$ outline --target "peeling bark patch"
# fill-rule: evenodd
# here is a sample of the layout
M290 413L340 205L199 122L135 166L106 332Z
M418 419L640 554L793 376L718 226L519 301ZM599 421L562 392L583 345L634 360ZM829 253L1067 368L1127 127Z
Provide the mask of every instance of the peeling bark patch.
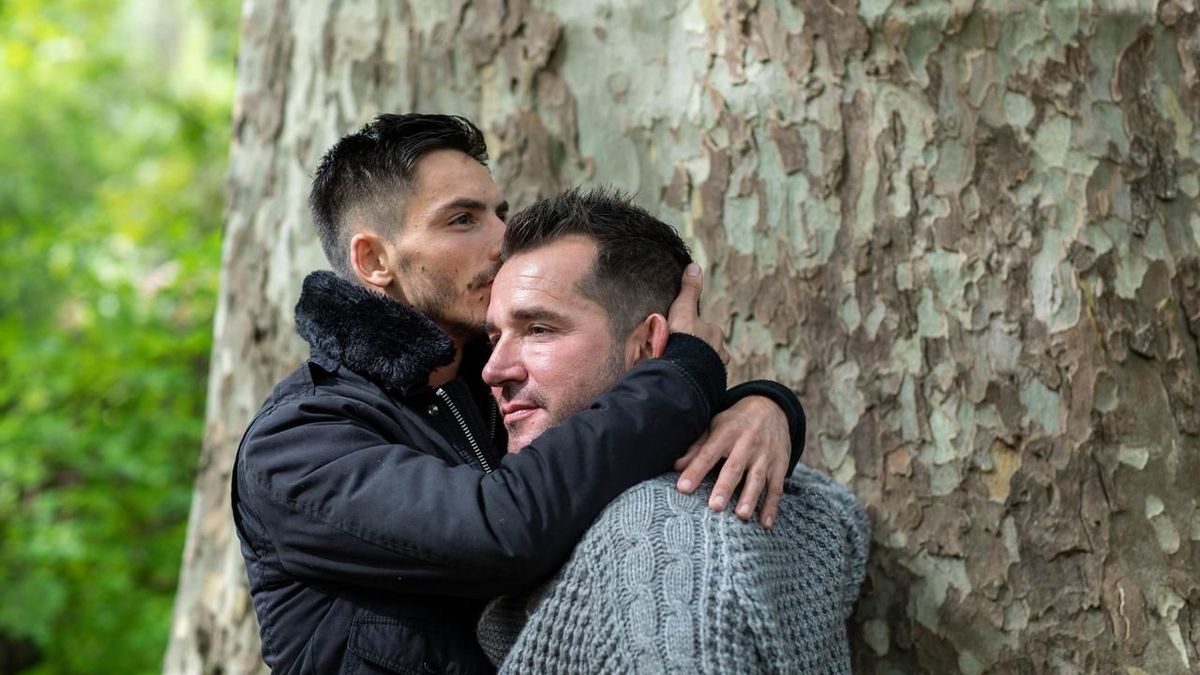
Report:
M791 174L801 170L805 167L805 154L806 150L803 139L799 135L794 128L785 126L776 120L772 120L768 123L767 130L768 136L776 146L783 164L783 169L786 174Z

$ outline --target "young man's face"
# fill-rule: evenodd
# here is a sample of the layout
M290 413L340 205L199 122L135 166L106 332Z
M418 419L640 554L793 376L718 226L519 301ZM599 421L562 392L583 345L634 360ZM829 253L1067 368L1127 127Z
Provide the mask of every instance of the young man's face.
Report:
M487 330L495 348L482 373L499 405L509 437L509 452L517 452L546 430L587 405L633 365L624 344L614 343L605 309L579 292L578 282L590 270L596 256L596 245L590 238L573 235L509 258L496 276L487 317Z
M486 313L493 278L499 263L499 253L508 207L487 168L464 153L454 150L436 150L423 156L416 164L414 185L405 205L403 225L393 244L395 255L394 273L399 283L401 298L449 332L469 335L481 332Z

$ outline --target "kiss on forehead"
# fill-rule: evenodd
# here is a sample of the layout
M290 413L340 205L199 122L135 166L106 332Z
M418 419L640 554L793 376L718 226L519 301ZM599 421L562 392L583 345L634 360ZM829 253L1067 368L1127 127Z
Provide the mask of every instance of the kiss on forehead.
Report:
M769 528L776 516L785 478L803 447L803 414L794 394L780 385L755 381L726 391L721 328L697 317L700 276L683 274L691 259L675 231L611 191L571 192L527 207L506 226L509 207L490 174L483 134L470 121L453 115L383 115L330 147L315 173L308 205L333 272L315 271L305 279L296 310L296 329L310 345L310 358L278 384L244 434L233 468L233 512L262 634L264 661L278 671L337 672L374 668L380 658L392 667L480 672L494 671L476 639L475 626L486 601L548 578L608 504L627 489L677 466L679 490L692 493L720 459L728 460L706 490L707 504L721 511L735 499L737 517L750 520L762 497L760 522Z

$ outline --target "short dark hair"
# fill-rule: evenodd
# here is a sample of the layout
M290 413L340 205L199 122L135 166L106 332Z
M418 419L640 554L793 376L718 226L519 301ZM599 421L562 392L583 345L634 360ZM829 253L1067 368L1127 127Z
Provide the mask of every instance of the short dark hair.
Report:
M611 188L582 189L576 188L535 203L511 217L507 225L502 250L503 258L542 247L570 234L590 237L597 245L596 261L579 283L580 292L606 309L611 333L618 339L624 339L640 321L655 312L666 313L680 290L683 270L692 260L689 249L674 228L633 203L628 195Z
M416 163L424 154L441 149L458 150L485 165L488 158L486 145L482 132L469 120L459 115L414 114L382 114L357 131L341 138L326 152L315 173L309 197L309 207L324 251L335 272L346 278L353 278L349 257L349 242L352 235L345 227L345 218L356 208L385 206L398 193L411 192ZM380 228L398 227L397 219L382 218Z

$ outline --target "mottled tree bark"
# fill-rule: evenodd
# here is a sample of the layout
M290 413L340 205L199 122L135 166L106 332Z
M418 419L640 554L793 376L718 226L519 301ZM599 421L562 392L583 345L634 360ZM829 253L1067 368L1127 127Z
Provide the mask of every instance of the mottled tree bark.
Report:
M309 177L321 153L339 136L382 111L450 111L469 115L488 132L496 178L516 208L569 184L607 182L635 191L639 202L681 228L707 271L706 316L726 316L734 377L771 376L797 387L811 417L806 460L848 483L868 507L875 532L869 576L853 623L857 672L1200 672L1200 15L1194 2L903 2L823 0L507 1L248 0L245 10L220 302L210 380L208 422L166 672L249 672L260 666L255 622L228 513L229 470L240 434L270 387L306 354L291 328L301 275L325 264L303 206Z

